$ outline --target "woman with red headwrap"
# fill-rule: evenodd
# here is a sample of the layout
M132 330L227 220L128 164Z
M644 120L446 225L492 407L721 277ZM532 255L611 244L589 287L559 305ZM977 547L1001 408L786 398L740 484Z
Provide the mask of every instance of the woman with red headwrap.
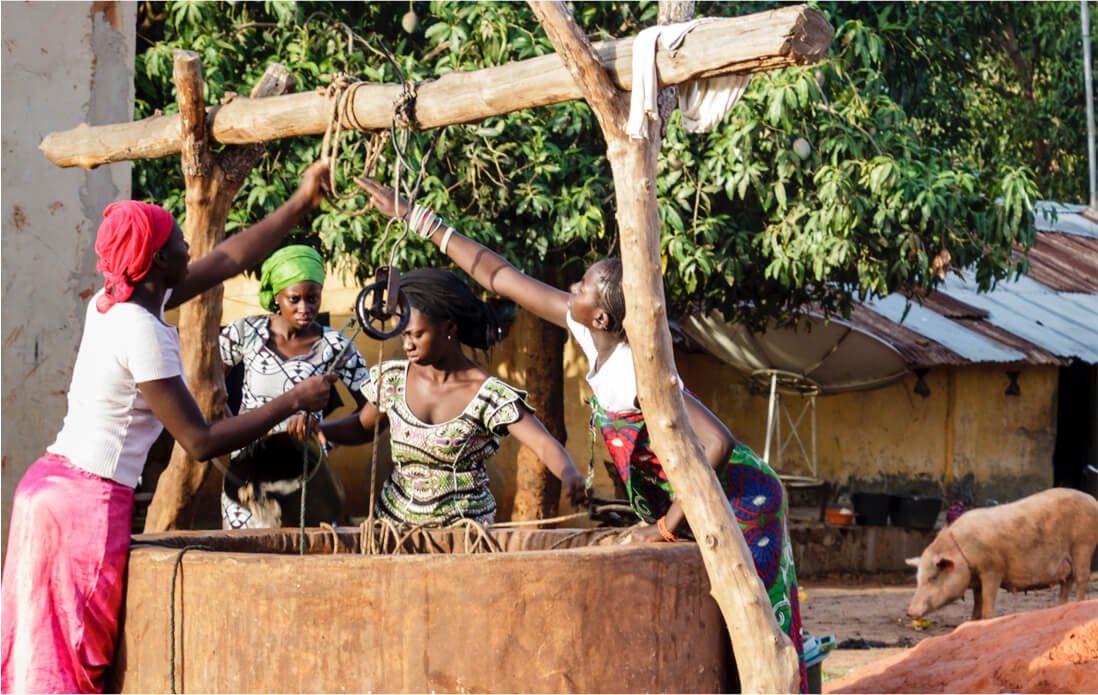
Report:
M189 264L188 245L171 214L158 206L131 200L115 203L106 208L95 246L106 285L90 302L68 396L68 411L57 439L23 477L15 493L2 586L2 656L0 688L4 692L100 692L114 654L135 487L151 445L165 427L192 457L203 460L228 452L252 440L298 410L318 410L328 401L331 377L315 376L263 406L239 416L208 424L183 381L178 331L164 320L163 312L259 262L323 198L328 164L319 161L308 168L296 193L270 216L219 245L205 257Z

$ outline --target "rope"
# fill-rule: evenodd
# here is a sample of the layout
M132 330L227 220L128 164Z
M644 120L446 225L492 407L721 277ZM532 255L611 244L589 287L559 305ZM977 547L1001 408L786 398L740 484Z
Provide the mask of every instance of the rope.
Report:
M336 201L345 201L356 197L360 192L357 188L351 192L340 193L336 184L336 173L342 133L345 121L350 128L361 131L367 130L357 119L353 108L355 93L367 83L354 79L345 73L337 73L332 75L331 81L324 91L330 102L329 116L322 143L321 158L332 163L329 169L329 189L328 200L333 207L351 217L355 217L365 214L369 208L351 210L341 205ZM366 149L363 175L372 175L378 160L390 136L389 131L377 131L372 133ZM360 138L351 151L348 159L352 159L363 142Z
M597 515L612 512L634 512L630 506L615 501L603 504L593 504L587 511L545 519L484 524L473 519L461 518L445 526L435 522L427 522L419 524L395 524L387 519L373 519L373 495L371 495L371 515L360 524L359 553L365 555L390 554L404 554L407 546L422 545L428 553L445 553L449 551L440 547L428 531L437 529L464 530L464 551L470 554L480 552L503 552L502 548L490 531L498 529L542 525L583 518L593 518ZM584 529L570 535L553 544L550 549L556 548L579 535L601 531L603 537L622 533L621 529L600 528Z
M593 528L589 529L583 529L563 537L554 542L547 550L554 550L570 542L574 539L580 536L589 535L593 536L588 541L588 545L594 544L604 539L612 537L622 537L630 532L631 528L614 528L610 529L602 528Z
M377 384L375 402L379 415L375 420L371 459L370 492L368 515L369 528L373 529L375 499L376 495L376 479L378 444L381 416L381 390L382 368L384 356L384 343L379 342L377 364ZM430 158L438 142L441 131L437 131L428 149L420 161L420 166L414 187L409 197L409 209L414 205L422 184L427 162ZM407 146L407 132L403 144L399 146L394 136L394 148L398 155L398 160L394 168L394 197L399 197L400 188L401 166L407 162L400 149ZM392 269L395 265L396 252L411 229L407 219L402 219L403 230L391 248L388 267ZM388 222L382 236L383 241L389 238L389 230L399 216L395 215ZM371 532L369 543L373 545L373 536ZM364 532L362 542L366 543L366 536ZM376 549L371 545L371 555Z
M378 437L380 431L381 411L381 387L384 350L384 343L379 342L378 352L375 400L377 415L375 419L371 453L370 490L367 522L363 524L360 542L362 553L367 554L367 541L366 528L371 529L370 538L369 554L374 554L376 549L373 545L374 510L376 494L376 476L379 444Z
M331 535L333 548L332 549L332 554L338 554L342 546L339 537L337 528L332 524L325 522L320 522L319 527L324 530L328 531Z
M616 511L625 512L633 512L632 507L626 504L613 503L598 505L592 505L587 511L574 513L550 518L519 521L499 522L492 524L489 528L500 528L534 526L545 524L553 524L580 518L587 519L592 518L597 514Z
M305 529L306 499L306 495L308 479L309 445L309 438L312 421L311 415L306 414L305 421L305 431L303 443L302 470L299 517L300 540L299 555L303 556L305 553L305 544L306 540ZM318 460L317 470L320 468L320 461Z
M472 519L463 518L451 524L449 528L465 528L464 543L465 552L469 554L474 553L483 545L488 548L488 552L502 552L502 548L489 532L487 527Z
M415 107L417 96L417 87L414 83L403 80L403 85L401 93L394 104L394 125L403 130L420 130L415 113Z
M370 130L356 117L354 103L357 90L368 83L341 72L332 74L329 85L321 91L330 99L329 117L322 143L321 158L333 162L329 172L330 192L328 198L333 207L354 218L363 214L369 209L349 210L335 201L352 199L360 193L356 190L348 193L340 193L336 185L336 165L344 123L351 129L362 131ZM397 161L409 170L413 170L406 155L407 137L402 146L396 146L396 132L398 128L406 134L411 130L421 130L415 114L415 108L418 91L415 83L408 80L392 54L382 42L380 51L360 37L353 35L348 28L353 38L349 42L357 38L370 50L388 60L402 84L401 93L395 101L391 125L388 131L373 132L366 150L363 175L372 177L379 158L389 139L393 140ZM428 153L421 159L421 167L429 158L441 131L436 131L436 135ZM359 140L351 151L351 159L363 141ZM416 185L416 193L422 180L422 167ZM410 204L414 204L416 194L412 194ZM399 192L399 188L394 186L394 191Z
M191 550L214 551L211 547L200 545L188 545L180 549L174 561L171 584L171 591L169 600L170 608L170 677L171 693L176 694L176 623L175 602L177 578L184 554Z

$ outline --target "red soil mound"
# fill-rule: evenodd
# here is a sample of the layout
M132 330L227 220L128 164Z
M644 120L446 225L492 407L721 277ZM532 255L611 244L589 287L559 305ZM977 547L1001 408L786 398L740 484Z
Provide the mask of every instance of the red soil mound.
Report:
M924 640L913 649L872 664L824 685L824 693L1098 693L1098 600L1070 603L1052 608L962 624L950 634Z

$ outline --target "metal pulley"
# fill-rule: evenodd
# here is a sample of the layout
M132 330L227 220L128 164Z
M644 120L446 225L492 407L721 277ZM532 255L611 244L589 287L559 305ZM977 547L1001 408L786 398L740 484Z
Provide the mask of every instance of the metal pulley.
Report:
M374 339L380 341L387 340L400 334L408 324L410 317L410 305L405 295L400 292L400 276L399 271L388 266L382 266L376 271L374 282L363 288L357 296L354 307L355 316L364 332ZM386 331L384 326L395 318L396 326Z

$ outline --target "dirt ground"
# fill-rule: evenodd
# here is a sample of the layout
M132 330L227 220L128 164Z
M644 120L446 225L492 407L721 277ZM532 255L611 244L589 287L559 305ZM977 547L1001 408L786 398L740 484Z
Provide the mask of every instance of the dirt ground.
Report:
M816 636L835 634L836 647L822 663L822 681L826 682L914 646L926 638L948 634L972 617L972 593L967 591L964 598L924 617L930 624L919 630L906 615L906 609L914 593L915 580L913 569L910 574L840 575L800 579L802 621L806 630ZM1014 594L1001 590L996 597L995 615L1000 616L1056 606L1059 588ZM1098 576L1092 575L1087 594L1088 599L1098 598Z

